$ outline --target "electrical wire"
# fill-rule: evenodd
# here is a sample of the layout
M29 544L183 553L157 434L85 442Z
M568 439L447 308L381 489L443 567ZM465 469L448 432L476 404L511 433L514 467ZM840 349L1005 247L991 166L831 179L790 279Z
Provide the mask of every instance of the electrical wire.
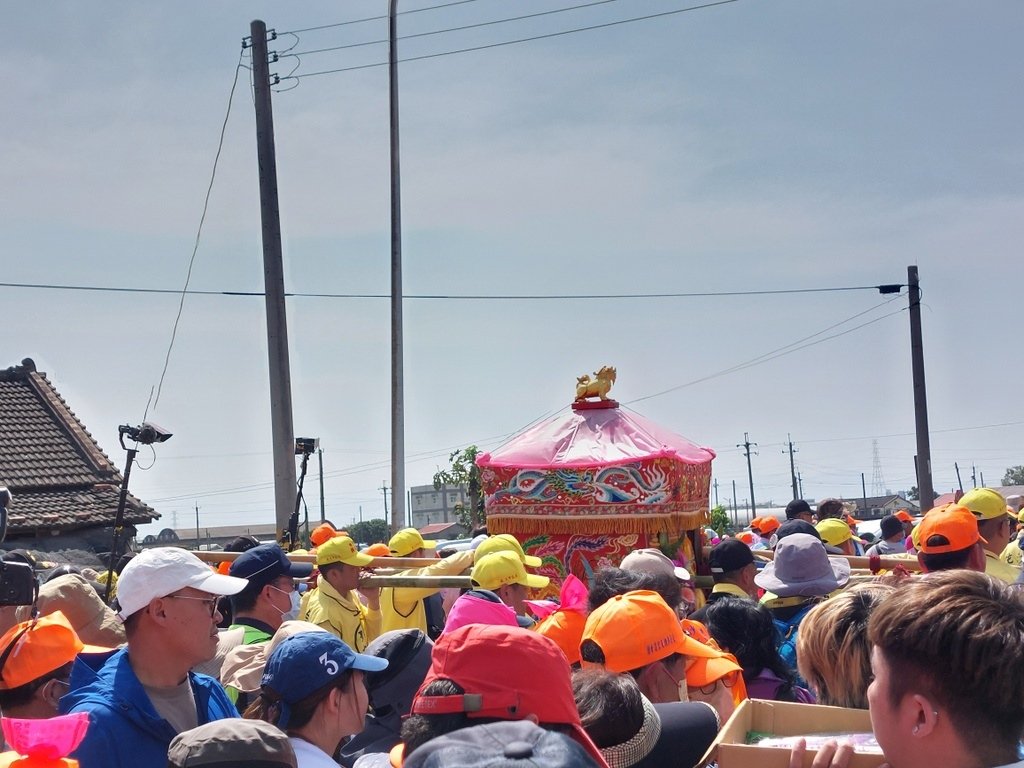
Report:
M589 2L567 7L465 25L398 36L397 41L433 36L452 32L456 32L547 16L621 1L619 0L596 0ZM301 51L294 53L280 53L278 57L308 55L390 43L389 39L382 39Z
M897 296L869 309L856 314L844 320L803 339L768 352L745 362L691 381L671 387L661 391L625 402L623 405L629 405L648 400L719 377L765 363L824 342L838 338L907 310L902 308L835 334L818 339L805 344L800 343L849 322L854 319L889 303L899 297Z
M286 31L277 33L280 35L291 34L297 34L359 24L372 21L386 20L389 17L386 15L369 17L300 29ZM428 6L423 8L399 11L397 15L407 15L424 12L476 2L478 0L454 0L454 1L432 6Z
M511 40L399 59L398 63L419 61L452 55L478 51L534 41L559 37L577 33L612 27L631 23L665 17L691 11L695 11L737 2L739 0L718 0L718 1L652 14L566 30ZM380 62L370 64L345 67L292 76L292 79L301 79L318 76L386 66L388 62Z
M878 285L755 290L626 294L548 294L544 295L486 294L407 294L402 297L406 300L537 301L649 299L762 296L860 291L898 291L907 286L901 284ZM67 284L0 282L0 287L29 289L127 293L249 297L264 297L265 293L261 291L174 289L75 285ZM292 298L359 299L391 299L391 293L344 293L288 292L284 296Z
M156 393L153 403L154 411L158 405L181 317L183 312L183 308L200 242L201 234L206 217L220 159L227 127L239 74L242 68L242 57L240 53L229 95L225 116L222 124L210 179L206 192L201 216L197 230L193 249L189 262L184 286L180 293L180 300L176 316L172 328L171 335L162 369L156 389ZM146 415L150 407L147 403Z

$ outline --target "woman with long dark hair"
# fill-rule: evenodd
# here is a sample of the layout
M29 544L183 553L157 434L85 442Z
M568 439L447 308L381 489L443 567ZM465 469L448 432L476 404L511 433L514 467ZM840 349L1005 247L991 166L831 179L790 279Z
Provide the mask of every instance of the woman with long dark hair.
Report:
M724 597L703 609L703 620L709 632L723 650L733 654L742 667L749 698L808 703L814 703L814 696L807 690L797 685L793 673L783 661L776 647L776 629L769 610L749 599Z

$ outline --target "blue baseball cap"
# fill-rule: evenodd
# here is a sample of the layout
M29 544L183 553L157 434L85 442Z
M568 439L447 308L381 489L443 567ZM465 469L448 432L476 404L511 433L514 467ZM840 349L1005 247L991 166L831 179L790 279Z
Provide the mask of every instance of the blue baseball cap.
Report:
M230 566L229 574L236 577L248 579L251 584L268 584L278 577L286 575L297 578L307 578L312 574L312 563L300 563L289 560L282 548L277 543L268 543L256 546L239 555Z
M267 662L261 683L280 697L281 707L276 725L283 730L288 727L292 706L320 690L347 671L352 669L368 672L378 672L388 668L388 660L374 656L356 653L335 635L325 632L304 632L288 637L278 645Z

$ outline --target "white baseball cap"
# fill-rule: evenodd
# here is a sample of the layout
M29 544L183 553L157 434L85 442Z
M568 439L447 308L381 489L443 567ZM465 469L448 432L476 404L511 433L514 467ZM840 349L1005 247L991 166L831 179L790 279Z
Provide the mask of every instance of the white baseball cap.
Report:
M246 579L219 574L191 553L177 547L160 547L144 550L129 561L117 581L117 598L120 605L119 615L123 620L145 607L155 598L160 598L187 587L222 596L233 595L243 590L248 584Z

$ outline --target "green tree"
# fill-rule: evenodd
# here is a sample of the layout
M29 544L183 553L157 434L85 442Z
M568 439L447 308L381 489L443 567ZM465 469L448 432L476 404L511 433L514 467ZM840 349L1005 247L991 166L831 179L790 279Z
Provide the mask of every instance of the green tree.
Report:
M371 519L371 520L356 522L346 528L350 537L358 544L371 544L380 542L387 543L390 537L390 532L388 523L382 519Z
M1024 465L1008 467L1002 479L1002 485L1006 486L1017 485L1024 485Z
M456 514L461 524L468 526L471 530L485 519L479 469L475 462L479 449L474 444L464 449L453 451L449 457L450 469L440 470L433 476L433 487L438 491L444 486L467 487L470 499L469 509L460 511L456 508Z
M917 485L911 487L907 493L906 497L908 500L919 501L920 492ZM938 498L939 494L933 490L933 499Z
M728 512L724 506L719 505L712 508L710 513L711 519L710 527L721 535L734 533L733 525Z

